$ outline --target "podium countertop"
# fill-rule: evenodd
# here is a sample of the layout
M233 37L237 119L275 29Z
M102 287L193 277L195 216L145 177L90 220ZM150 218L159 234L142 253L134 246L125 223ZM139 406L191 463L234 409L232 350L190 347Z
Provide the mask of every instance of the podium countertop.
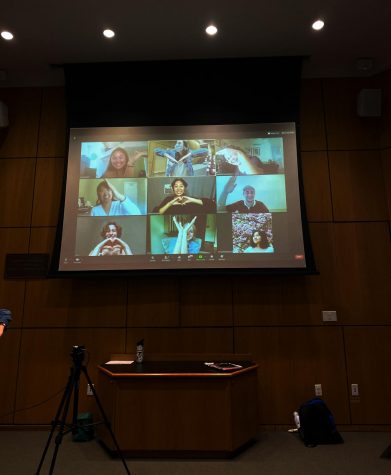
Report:
M105 363L98 366L98 369L112 378L154 377L233 377L256 369L258 365L251 361L229 361L240 368L220 369L211 367L205 364L207 362L211 363L211 361L145 361L142 363L136 363L135 361L130 364L118 363L120 364ZM216 364L229 362L226 360L215 361L212 362Z

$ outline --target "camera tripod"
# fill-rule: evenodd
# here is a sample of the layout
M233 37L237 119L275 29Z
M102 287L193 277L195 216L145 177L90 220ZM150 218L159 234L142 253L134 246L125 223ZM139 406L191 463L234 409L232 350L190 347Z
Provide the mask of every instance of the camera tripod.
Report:
M52 428L35 475L40 475L41 470L52 439L57 426L60 428L55 439L55 445L48 475L52 475L55 465L60 445L64 435L70 432L74 435L78 433L78 429L84 429L77 422L80 379L80 374L83 373L92 392L100 411L103 421L111 436L127 475L131 475L110 425L92 382L88 374L86 367L83 363L85 352L85 347L81 346L73 346L71 355L73 363L70 369L70 375L59 406L55 418L52 422ZM72 397L73 392L73 412L71 425L67 424L66 421Z

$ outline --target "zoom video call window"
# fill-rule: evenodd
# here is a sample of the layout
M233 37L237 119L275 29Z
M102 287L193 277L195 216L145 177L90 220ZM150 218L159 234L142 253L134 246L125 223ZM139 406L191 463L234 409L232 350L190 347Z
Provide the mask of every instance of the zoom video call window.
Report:
M275 269L283 268L306 269L306 255L303 242L297 160L295 123L274 124L168 127L93 128L71 129L70 136L63 224L58 270L63 271L230 268Z

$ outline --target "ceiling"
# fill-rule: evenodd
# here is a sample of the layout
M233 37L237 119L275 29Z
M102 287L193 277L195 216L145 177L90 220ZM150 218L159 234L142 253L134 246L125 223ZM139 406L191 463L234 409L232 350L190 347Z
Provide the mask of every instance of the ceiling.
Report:
M45 85L59 85L64 83L62 69L51 66L66 63L145 60L160 60L202 58L282 56L298 55L306 57L303 67L303 77L327 77L368 76L391 68L391 0L327 0L275 0L271 2L256 0L116 0L109 1L97 0L2 0L0 12L0 30L7 29L15 35L12 41L0 40L0 71L0 86ZM356 65L357 58L373 58L373 70L359 71ZM320 17L326 22L325 28L317 33L311 29L312 22ZM215 37L206 36L204 28L212 22L220 29ZM102 30L108 27L117 31L115 38L108 40L102 36Z

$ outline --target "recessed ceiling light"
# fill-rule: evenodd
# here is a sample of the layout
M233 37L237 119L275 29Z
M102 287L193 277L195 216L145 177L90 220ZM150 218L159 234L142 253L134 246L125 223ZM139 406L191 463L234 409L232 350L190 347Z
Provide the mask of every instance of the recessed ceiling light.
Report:
M2 31L1 33L1 37L6 40L12 40L14 36L13 35L11 32L7 31Z
M216 34L218 30L214 25L209 25L205 30L207 34L212 36Z
M107 38L113 38L115 36L115 32L113 30L109 29L105 29L103 32L103 35Z
M324 21L319 19L320 20L316 20L312 25L312 28L317 31L321 30L324 26Z

